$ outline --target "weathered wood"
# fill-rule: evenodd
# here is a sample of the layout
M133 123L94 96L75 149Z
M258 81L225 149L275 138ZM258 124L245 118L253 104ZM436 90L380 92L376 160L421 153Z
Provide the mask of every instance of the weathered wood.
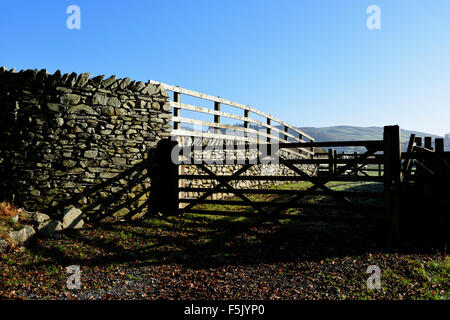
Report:
M294 190L272 189L257 189L239 188L240 192L247 194L262 194L285 195L292 195L303 194L305 190ZM354 191L338 191L340 195L347 197L359 197L380 198L384 197L384 192ZM179 190L185 192L199 192L197 193L205 192L209 192L212 188L192 187L180 187ZM330 195L330 193L326 191L320 191L314 190L309 192L308 191L308 195ZM214 192L215 193L229 193L225 190L221 189Z
M329 159L319 158L315 158L313 159L285 159L284 161L288 163L297 164L327 164L330 162ZM370 164L378 164L382 163L383 160L380 158L369 158L367 159L359 160L360 163L365 165ZM354 163L354 159L333 159L333 163L336 164L341 164ZM335 172L338 168L337 166Z
M416 170L417 173L418 174L420 175L421 174L424 172L429 173L427 174L433 175L436 173L425 164L418 160L414 160L414 164L415 164L417 169ZM418 165L421 168L417 168ZM420 169L421 170L417 170L418 169Z
M260 136L266 138L262 141L268 142L265 140L271 138L278 141L285 142L285 140L267 133L253 129L235 125L219 123L207 121L188 118L182 117L173 117L172 121L176 122L185 123L216 128L222 128L227 129L244 132L249 134L253 134L256 138ZM243 134L241 137L246 138Z
M307 182L308 181L313 183L314 185L305 191L304 191L289 201L289 203L293 204L305 197L309 192L314 191L318 188L320 188L327 193L332 196L336 196L341 199L348 204L353 204L348 198L342 196L337 192L328 188L325 184L330 181L342 181L341 179L349 178L342 176L337 176L348 169L346 168L352 167L352 162L338 169L333 175L326 178L314 177L309 175L303 171L296 167L291 164L287 163L285 159L280 159L281 163L287 166L301 177L305 178ZM367 158L374 152L369 150L360 157L362 158ZM358 160L356 159L352 159L353 162ZM279 209L277 213L280 211ZM355 179L351 180L354 181Z
M444 139L442 138L435 138L435 152L444 152Z
M333 172L337 172L338 166L337 159L338 161L338 155L336 150L334 150L333 155Z
M405 161L403 163L403 175L410 174L410 172L412 167L412 163L411 158L407 156L405 159ZM415 145L415 134L411 134L407 149L407 153L408 153L412 152L413 148Z
M249 128L249 117L250 111L248 110L244 110L244 126L245 128Z
M339 222L348 222L357 223L359 222L366 223L369 221L376 221L376 219L369 217L363 217L359 218L355 217L333 216L305 215L277 214L269 214L263 215L256 213L241 212L237 213L234 211L193 209L183 210L184 213L188 213L203 214L223 216L242 217L264 219L276 220L283 219L287 219L307 221L316 221Z
M384 126L384 153L385 157L384 168L385 207L384 220L386 231L387 241L389 245L393 245L399 242L400 236L399 217L400 207L400 202L399 189L402 178L401 171L401 139L399 126Z
M181 203L187 203L185 212L193 212L195 206L201 204L234 205L246 207L250 206L259 212L258 217L277 215L287 208L305 208L310 206L315 208L342 209L362 209L347 197L379 197L384 193L356 192L345 192L330 189L325 184L331 181L367 181L382 182L385 178L374 176L342 176L341 174L350 168L364 169L365 161L372 161L379 164L382 156L373 154L379 149L379 144L370 142L366 147L369 151L352 159L342 159L331 152L331 158L337 162L343 162L343 166L338 166L333 162L331 166L333 172L331 176L322 177L312 176L306 173L294 165L295 161L302 161L310 163L328 161L330 159L293 159L287 160L280 157L279 161L280 165L285 165L299 176L271 176L267 175L253 176L245 176L241 175L249 168L242 168L230 176L216 174L203 165L198 166L208 175L201 174L185 175L178 177L183 180L215 180L220 183L212 188L180 188L179 191L204 193L194 199L180 199ZM312 187L305 190L278 190L244 189L232 187L229 182L241 180L260 181L307 181L313 183ZM322 195L335 197L344 200L344 203L326 204L315 205L299 203L305 196ZM295 197L284 203L257 201L251 201L245 194L258 194L291 195ZM230 200L224 199L216 200L206 199L215 193L235 195L243 200L241 201ZM274 211L267 215L266 207L275 207ZM259 148L264 149L264 144L254 144ZM290 148L292 144L284 144L284 148ZM373 206L370 207L375 211L380 209ZM241 211L235 215L243 216Z
M433 150L432 145L432 138L430 137L425 137L424 142L424 147L429 150Z
M204 165L202 164L198 166L209 175L211 178L216 180L220 183L217 185L208 192L199 197L196 202L189 204L185 209L191 209L198 202L204 200L209 196L215 191L220 189L222 187L226 187L228 191L233 193L242 199L246 203L252 206L252 200L249 199L242 193L231 186L228 182L236 178L241 174L248 170L252 165L245 165L230 176L218 176ZM266 214L266 211L261 207L253 204L253 207L263 214Z
M244 116L241 116L221 111L218 111L207 108L181 103L171 102L172 106L180 109L192 111L202 113L209 114L221 117L224 117L237 120L244 121L244 128L249 128L249 123L252 123L262 127L269 128L273 131L278 133L282 136L286 135L296 141L301 142L309 142L300 139L296 136L289 133L284 134L286 132L276 127L268 124L249 117L249 110L244 110Z
M267 214L267 213L260 204L258 204L246 197L240 190L233 187L224 179L215 174L214 172L209 169L204 165L200 165L200 168L211 176L212 176L221 184L226 187L229 192L232 192L237 196L243 200L243 202L259 211L262 214ZM206 197L205 197L201 199L197 199L197 201L201 201L206 199ZM241 172L241 174L247 170L246 168L245 170Z
M218 97L216 97L198 92L191 90L186 89L150 80L150 83L155 84L159 84L166 90L179 93L184 94L203 99L213 101L232 106L238 108L251 111L252 112L266 118L270 118L271 120L283 125L289 126L294 132L301 133L305 137L306 137L312 141L315 139L300 130L275 117L258 110L242 104Z
M371 150L370 157L376 158L381 156L373 154L378 151L382 151L384 145L383 140L369 140L367 141L343 141L323 142L301 143L289 143L281 142L276 145L278 149L293 149L298 148L308 153L312 152L306 148L313 147L319 147L328 146L332 147L355 146L364 146ZM247 145L249 149L263 150L268 149L268 145L263 142L252 144ZM211 135L212 137L217 138L227 139L227 135ZM205 137L208 137L208 133L204 131ZM199 133L200 137L204 133ZM192 132L186 130L187 133Z
M174 102L179 103L181 102L181 94L177 92L173 92L173 98ZM173 106L173 117L180 117L180 108ZM176 130L180 129L180 122L178 121L174 121L174 130Z
M419 146L415 146L414 149L414 151L423 152L434 152L432 151L434 150L430 149L423 147Z
M403 152L402 155L402 159L410 158L413 159L434 159L438 158L449 159L450 157L450 151L442 152L436 150L435 152L409 152L411 153ZM442 148L445 146L440 147L438 144L438 148Z
M248 144L245 148L256 150L267 150L269 145L262 139L256 139L248 137L228 135L224 134L219 134L208 132L203 132L187 130L180 129L178 130L174 130L173 133L174 135L179 136L200 137L204 139L224 140L233 141L239 141L246 142L251 141L256 143L253 144ZM282 145L288 151L295 154L306 158L306 156L295 152L295 148L289 148L289 144L279 143L277 145ZM200 120L196 120L190 119L189 121L195 124L205 123ZM296 147L306 153L311 154L310 150L304 148L300 148ZM217 124L220 126L230 126L232 125ZM261 132L260 135L265 137L265 133ZM189 148L193 148L190 146L186 146L182 149ZM211 126L215 123L210 122ZM247 130L253 130L252 128ZM178 118L175 119L179 120ZM243 129L242 127L239 128Z
M292 204L288 202L275 202L253 201L249 203L243 201L229 200L218 199L216 200L205 199L200 201L197 199L180 199L180 202L188 203L203 204L223 205L238 206L249 206L254 207L255 205L265 207L290 208L315 208L332 209L373 210L377 211L378 210L383 209L383 206L350 206L347 204L319 203L298 203Z
M373 149L383 150L383 140L366 140L362 141L340 141L318 142L294 143L280 143L279 146L281 148L291 148L300 147L304 148L317 147L341 147L362 146Z
M313 181L317 181L319 182L323 180L326 181L357 181L378 182L382 182L385 180L381 177L373 176L334 176L330 177L326 176L327 177L314 177ZM230 180L251 180L284 181L310 181L303 177L297 176L274 176L265 175L261 176L242 176L236 177ZM207 175L185 175L179 178L192 180L196 179L201 180L214 180L211 176ZM230 176L224 175L218 175L219 178L226 177Z
M285 165L289 168L295 173L304 178L308 181L312 182L314 185L306 190L300 193L295 197L288 202L292 204L295 203L303 198L308 195L312 192L319 188L325 192L332 196L336 196L341 199L348 204L352 204L350 200L340 195L340 194L328 187L326 185L330 178L326 179L318 179L315 177L308 174L299 168L291 164L284 162L284 159L281 159L281 163Z
M215 111L219 111L220 113L220 102L214 102L214 109ZM218 114L214 115L214 123L220 123L220 116L221 115ZM220 131L220 129L216 127L215 131L219 133Z
M239 136L235 136L222 134L218 134L210 132L201 132L189 130L182 129L172 130L172 134L176 136L198 137L201 137L205 139L225 140L234 141L241 141L245 142L250 141L257 142L259 141L264 142L261 140L250 138Z
M333 162L333 151L332 149L328 149L328 175L331 176L333 175L333 167L334 169Z
M415 142L415 146L421 147L422 145L422 137L415 137L414 142Z
M350 169L352 170L351 173L356 176L358 175L358 172L360 172L360 167L358 166L358 162L355 162L355 164L354 168ZM355 152L353 154L353 159L357 159L358 158L358 154L359 153Z
M159 212L169 216L178 214L179 206L179 196L178 192L179 186L179 167L172 161L171 154L172 149L178 142L165 139L160 141L158 147L160 151L157 156L162 157L158 160L161 164L161 173L164 172L163 176L159 175L157 179L158 188L154 190L157 195L152 195Z

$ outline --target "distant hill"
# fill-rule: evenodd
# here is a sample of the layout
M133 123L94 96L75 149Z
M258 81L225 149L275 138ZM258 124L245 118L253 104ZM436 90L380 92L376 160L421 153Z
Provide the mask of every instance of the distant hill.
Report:
M383 127L368 127L346 126L331 126L329 127L296 127L314 138L317 142L330 141L343 141L366 140L383 140ZM406 130L401 129L402 151L406 151L411 134L414 134L419 137L432 137L433 139L438 138L443 138L440 136L423 132ZM340 152L365 152L365 147L346 147L344 148L333 148ZM450 134L447 134L445 138L445 150L450 152ZM256 131L265 130L265 128L250 123L250 127ZM188 130L192 130L192 127L186 126L182 126L182 129ZM278 128L282 129L285 128L280 125ZM208 132L214 129L212 128L208 128ZM278 133L273 131L272 134L275 135ZM242 126L242 124L236 124L236 126ZM224 129L220 130L225 133Z
M357 140L379 140L383 139L383 127L367 127L345 126L333 126L331 127L298 127L298 128L314 138L317 141L334 141ZM422 132L405 130L401 129L402 150L405 151L411 134L422 137L429 136L433 138L440 138L440 136ZM357 147L355 148L335 148L340 152L344 151L347 152L360 152L366 149ZM449 145L448 146L449 141L445 142L448 149Z

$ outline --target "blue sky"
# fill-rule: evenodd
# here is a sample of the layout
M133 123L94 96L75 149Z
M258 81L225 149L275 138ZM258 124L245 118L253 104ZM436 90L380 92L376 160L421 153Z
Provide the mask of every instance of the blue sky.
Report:
M375 126L398 124L403 128L438 134L450 133L450 0L341 0L287 1L245 0L137 1L72 0L44 1L3 0L0 4L1 18L0 65L15 69L44 68L51 72L59 69L63 72L90 72L94 74L114 75L145 81L151 79L226 98L252 106L298 126L321 126L342 125ZM73 3L81 8L81 30L66 29L66 8ZM366 8L373 3L381 8L381 30L368 30Z

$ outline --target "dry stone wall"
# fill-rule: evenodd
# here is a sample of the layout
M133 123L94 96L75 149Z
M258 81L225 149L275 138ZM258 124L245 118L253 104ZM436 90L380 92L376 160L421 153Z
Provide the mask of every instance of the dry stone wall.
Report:
M0 200L14 200L16 204L25 206L29 210L36 210L55 215L62 212L67 205L81 207L88 217L117 217L141 215L148 211L148 199L151 193L152 183L163 178L160 171L157 151L159 141L169 139L171 131L171 108L168 94L158 85L112 77L97 76L93 78L87 73L78 74L74 73L61 75L60 71L50 75L44 70L27 70L18 72L1 67L0 72Z

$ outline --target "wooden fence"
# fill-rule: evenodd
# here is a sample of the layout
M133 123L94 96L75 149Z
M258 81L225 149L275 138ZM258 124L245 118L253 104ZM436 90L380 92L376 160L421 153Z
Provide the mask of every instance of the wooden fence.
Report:
M198 137L204 140L230 141L233 143L287 143L291 142L302 143L314 142L314 138L291 125L277 118L249 106L238 103L225 99L178 87L154 81L149 82L161 85L165 90L173 92L173 98L171 102L173 110L173 130L172 134L177 137ZM209 108L182 103L182 95L186 95L214 103ZM213 121L198 120L198 118L182 116L181 111L183 110L209 115L214 117ZM297 148L297 153L303 157L311 157L315 154L313 147L306 148ZM193 131L182 127L182 124L194 125L208 128L206 130L198 131L200 130ZM221 111L221 105L231 106L242 114ZM229 124L223 123L222 118L234 119L238 123L234 124ZM235 130L236 134L222 134L221 129ZM265 121L261 121L255 118L254 115L265 118ZM211 128L215 129L213 131L209 130Z
M323 161L323 163L319 164L318 175L329 175L334 173L332 172L338 171L343 165L341 160L346 159L357 159L359 156L357 152L351 153L344 153L346 152L339 153L335 150L329 148L328 152L320 153L316 152L314 157L325 159L328 161ZM384 167L382 161L382 154L376 154L367 158L366 162L361 164L356 161L352 168L348 168L346 171L347 174L356 176L358 175L371 176L375 175L379 177L383 176Z
M182 204L179 208L180 213L187 212L224 215L275 218L311 219L316 220L348 220L347 217L334 217L294 215L287 216L280 213L287 208L348 209L365 211L382 211L384 207L376 206L359 206L348 198L361 197L382 198L386 192L350 191L343 191L333 190L325 185L329 182L333 181L384 182L386 177L369 175L363 176L349 174L349 170L357 166L371 164L390 166L392 161L389 157L374 156L377 152L384 151L389 138L384 140L358 141L291 143L282 143L274 145L266 145L258 144L245 146L250 150L269 150L270 155L276 154L280 150L286 149L323 147L364 146L367 151L351 159L333 159L340 166L325 176L316 176L308 173L297 165L311 164L316 165L327 164L330 160L321 158L285 159L281 157L276 158L279 164L288 167L295 175L262 175L256 176L242 175L254 165L262 164L268 161L266 153L255 159L241 159L242 167L229 175L218 175L207 167L206 163L195 163L190 156L185 157L183 163L197 166L204 174L182 174L178 175L178 180L214 180L218 182L216 186L209 188L185 187L178 188L177 192L191 192L202 193L200 197L192 198L179 197L178 202ZM230 182L241 180L286 181L286 182L305 181L313 184L306 190L287 190L252 188L242 189L231 186ZM285 202L263 201L251 201L247 194L262 194L285 195L294 196ZM334 197L339 200L339 203L324 204L299 202L304 198L312 195L325 195ZM212 210L198 209L194 207L201 204L247 207L254 208L253 213L246 210ZM212 194L225 192L236 196L242 200L217 199L211 199ZM195 151L190 147L183 147L183 156ZM392 182L393 177L387 179ZM269 211L268 208L277 208Z
M167 184L168 190L173 190L169 213L192 213L258 217L276 219L281 218L323 220L346 220L350 217L312 216L285 214L288 208L347 209L362 212L377 212L385 227L390 243L397 242L400 236L400 214L401 202L405 195L401 193L406 183L425 181L444 183L450 181L449 172L450 153L443 150L443 139L435 139L435 148L431 148L431 138L426 137L423 146L421 139L412 135L407 151L402 153L401 148L400 128L396 126L385 126L382 140L317 142L310 136L286 122L251 107L221 98L166 84L152 81L174 94L171 103L173 110L173 130L172 135L176 137L184 157L179 166L169 169L170 175ZM235 163L230 175L223 175L212 171L206 162L193 161L194 157L193 153L200 150L194 146L195 138L201 138L201 152L209 141L229 141L234 149L257 150L285 150L300 156L295 158L278 157L279 163L292 171L293 175L243 175L253 166L267 163L267 159L261 162L259 157L255 159L238 159L237 162L243 165L237 170ZM313 185L305 190L282 190L263 188L239 188L231 186L231 181L246 180L276 182L280 181L293 182L306 181ZM382 185L382 191L345 191L333 190L325 184L335 181L373 182ZM291 197L286 202L250 200L249 195L268 194ZM373 205L365 206L356 205L351 199L360 197L383 199L382 206ZM302 201L306 196L330 196L336 199L339 203L308 203ZM331 147L366 147L366 153L338 154ZM216 184L210 187L193 187L180 182L189 180L214 180ZM212 103L210 107L204 107L182 102L182 94ZM318 175L311 175L298 166L305 164L311 164L319 167ZM213 117L212 121L201 120L197 117L182 116L182 110ZM199 174L186 174L182 169L185 164L197 165ZM205 209L203 205L235 206L236 210L227 210ZM228 194L241 199L226 198L214 199L214 193ZM226 112L220 109L224 104L239 112ZM200 126L201 130L191 130L182 124ZM237 120L235 124L223 123L223 118ZM315 148L330 148L327 152L315 152ZM193 198L185 197L186 194L199 194ZM229 129L236 133L223 133L223 129ZM378 218L373 215L365 215L365 218ZM191 137L187 144L183 138ZM255 115L264 120L258 120Z

